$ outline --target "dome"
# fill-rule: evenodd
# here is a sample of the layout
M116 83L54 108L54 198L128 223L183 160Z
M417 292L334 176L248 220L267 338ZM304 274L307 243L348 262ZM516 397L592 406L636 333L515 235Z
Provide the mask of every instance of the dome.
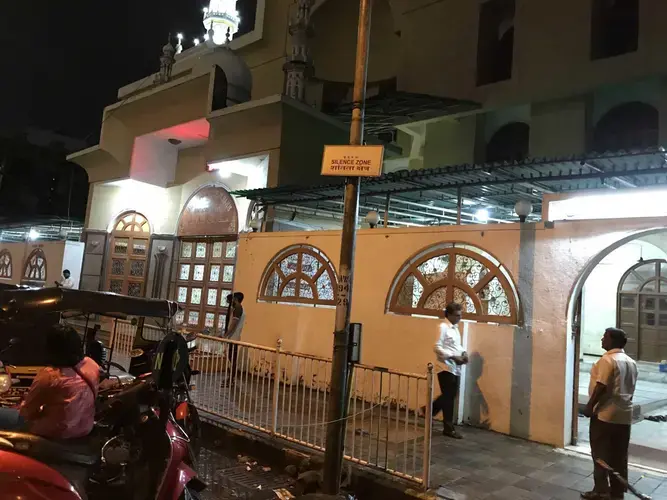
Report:
M195 68L195 72L209 70L212 65L216 65L222 69L226 76L228 84L228 101L231 101L230 105L239 103L249 101L251 97L252 85L252 76L251 72L243 58L230 49L226 44L221 46L215 46L209 51L198 59Z

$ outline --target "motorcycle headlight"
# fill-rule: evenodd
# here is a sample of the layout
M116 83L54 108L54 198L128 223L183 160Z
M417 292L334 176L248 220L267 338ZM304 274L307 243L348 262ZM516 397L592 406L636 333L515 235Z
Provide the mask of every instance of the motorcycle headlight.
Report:
M0 394L2 394L6 393L10 391L12 387L12 379L10 375L5 373L6 374L0 374Z

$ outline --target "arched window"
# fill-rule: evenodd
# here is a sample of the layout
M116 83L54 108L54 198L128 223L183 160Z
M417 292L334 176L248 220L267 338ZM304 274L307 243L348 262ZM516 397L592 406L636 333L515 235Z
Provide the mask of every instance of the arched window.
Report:
M114 223L112 233L110 254L108 263L107 280L107 290L120 294L139 297L144 295L145 279L147 271L150 236L150 224L144 216L136 212L126 212L118 217Z
M337 283L334 268L327 256L317 248L307 245L296 245L284 249L272 259L264 272L258 295L259 300L268 302L293 303L308 305L321 305L332 306L336 305L334 290Z
M485 162L510 162L521 161L527 158L529 154L530 125L520 122L515 122L504 125L496 131L487 144Z
M40 248L35 248L29 255L25 263L22 279L22 283L37 286L42 286L45 284L47 277L47 260L43 250Z
M463 305L463 318L482 322L505 323L514 324L518 323L518 296L508 274L494 258L482 250L468 245L456 243L447 243L431 247L419 253L406 262L394 281L388 297L388 312L407 315L442 316L447 303L455 302Z
M12 262L11 253L6 249L2 249L4 250L0 250L0 278L8 279L12 279Z
M649 104L638 102L631 102L617 106L606 113L598 122L594 131L592 149L598 153L613 151L648 148L657 146L659 142L659 113L657 109Z
M639 262L628 269L619 282L618 293L617 326L626 332L628 340L625 350L632 357L639 360L651 362L659 362L667 357L667 260L657 259Z

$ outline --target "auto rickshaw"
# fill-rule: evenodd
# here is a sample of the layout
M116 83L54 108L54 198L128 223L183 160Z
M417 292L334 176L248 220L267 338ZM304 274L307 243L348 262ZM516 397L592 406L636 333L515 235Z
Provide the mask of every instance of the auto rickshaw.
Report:
M40 369L46 366L48 358L45 337L42 332L49 326L59 322L67 323L86 333L90 330L91 318L107 318L112 326L111 339L115 336L118 320L129 320L137 327L131 353L130 374L137 377L152 372L153 356L161 339L146 339L143 333L145 325L158 326L151 330L165 335L171 332L171 320L178 310L178 304L172 301L131 297L105 292L97 292L58 288L31 288L16 286L0 287L0 350L3 369L11 375L12 382L10 390L0 395L0 406L13 407L20 401ZM189 397L189 385L192 372L188 364L183 380L175 381L173 413L197 447L201 429L197 411ZM113 361L113 342L106 350L106 355L96 360L108 374L126 370Z

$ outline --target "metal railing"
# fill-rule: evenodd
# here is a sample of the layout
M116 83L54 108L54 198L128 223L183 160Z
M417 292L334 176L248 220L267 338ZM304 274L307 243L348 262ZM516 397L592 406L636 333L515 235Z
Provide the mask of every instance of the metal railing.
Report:
M192 368L200 371L191 394L196 406L214 419L224 419L317 450L324 450L328 420L328 401L330 384L331 360L306 354L283 351L280 340L276 348L200 335L190 361ZM377 367L358 364L354 366L350 382L344 457L350 462L382 470L393 475L428 487L430 471L431 411L420 412L429 407L433 396L433 371L430 365L425 375L404 373ZM128 366L136 328L128 322L118 320L112 336L114 362ZM157 340L162 333L160 329L144 326L144 337L155 336Z

